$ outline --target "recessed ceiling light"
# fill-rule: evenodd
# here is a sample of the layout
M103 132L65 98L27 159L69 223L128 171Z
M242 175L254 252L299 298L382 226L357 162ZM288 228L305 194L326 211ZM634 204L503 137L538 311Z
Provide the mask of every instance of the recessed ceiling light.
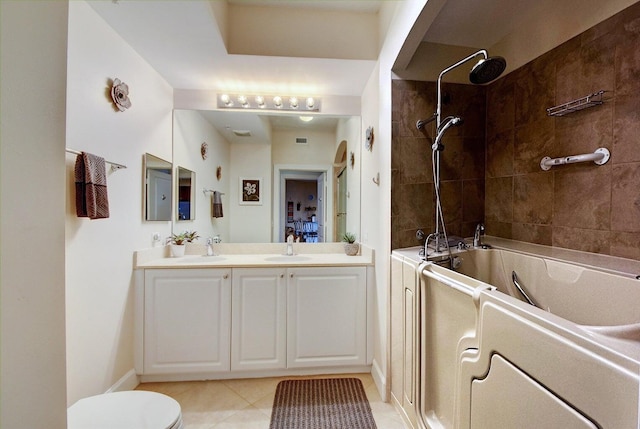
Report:
M300 116L299 119L304 122L309 122L313 120L313 116Z

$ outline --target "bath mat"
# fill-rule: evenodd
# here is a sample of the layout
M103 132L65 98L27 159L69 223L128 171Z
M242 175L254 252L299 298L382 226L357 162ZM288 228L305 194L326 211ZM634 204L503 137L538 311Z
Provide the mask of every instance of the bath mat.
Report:
M360 380L356 378L334 378L326 379L287 380L278 383L271 416L270 429L377 429L364 389Z

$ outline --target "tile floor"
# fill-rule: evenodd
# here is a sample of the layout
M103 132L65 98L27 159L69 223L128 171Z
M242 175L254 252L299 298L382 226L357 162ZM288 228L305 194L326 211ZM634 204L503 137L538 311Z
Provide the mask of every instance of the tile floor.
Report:
M136 389L163 393L177 400L181 406L185 429L268 429L269 425L273 400L278 382L285 379L302 378L315 378L308 376L304 377L286 377L204 381L141 383ZM318 378L341 377L356 377L361 380L370 404L378 429L406 429L400 416L391 404L382 401L370 374L343 374L314 376Z

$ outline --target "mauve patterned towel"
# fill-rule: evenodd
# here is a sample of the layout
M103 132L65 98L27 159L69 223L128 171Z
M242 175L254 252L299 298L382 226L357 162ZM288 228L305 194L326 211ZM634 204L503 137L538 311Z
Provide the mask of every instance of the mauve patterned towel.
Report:
M216 218L220 218L223 217L223 208L221 198L221 193L217 191L214 191L212 201L212 217Z
M76 158L75 171L76 205L76 212L78 217L87 217L94 219L109 218L109 209L105 163L104 158L84 152Z

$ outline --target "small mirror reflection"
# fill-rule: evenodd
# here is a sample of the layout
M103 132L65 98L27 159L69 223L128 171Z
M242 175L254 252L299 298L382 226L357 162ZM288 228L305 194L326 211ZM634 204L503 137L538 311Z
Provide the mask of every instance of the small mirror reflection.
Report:
M144 187L145 191L144 204L144 218L148 221L171 221L172 195L172 164L167 161L153 155L147 153L144 157Z
M195 220L195 172L194 172L183 167L177 167L177 184L178 188L177 197L177 215L176 219L179 221L190 220Z

